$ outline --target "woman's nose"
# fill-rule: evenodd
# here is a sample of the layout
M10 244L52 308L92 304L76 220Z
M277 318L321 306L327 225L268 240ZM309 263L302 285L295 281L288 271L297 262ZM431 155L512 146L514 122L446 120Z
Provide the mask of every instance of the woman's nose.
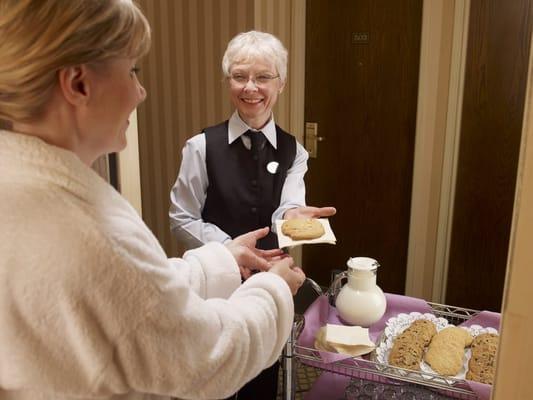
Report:
M258 89L256 84L254 80L249 78L245 85L244 89L247 91L253 91Z

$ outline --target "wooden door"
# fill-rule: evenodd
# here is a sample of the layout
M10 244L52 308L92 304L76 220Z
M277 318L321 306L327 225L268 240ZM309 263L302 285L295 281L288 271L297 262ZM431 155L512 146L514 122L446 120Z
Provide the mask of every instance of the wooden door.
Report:
M533 8L532 0L477 0L471 2L460 142L447 282L446 303L478 309L500 310L505 278L513 210L527 78Z
M302 263L307 274L323 285L329 284L331 269L345 269L347 259L351 256L367 256L377 259L382 266L378 273L378 284L387 292L404 293L407 257L416 117L422 7L422 0L308 0L306 14L306 46L305 121L318 123L318 136L325 138L318 143L317 158L310 158L306 180L308 205L336 205L338 212L330 221L337 238L337 245L322 245L304 246Z

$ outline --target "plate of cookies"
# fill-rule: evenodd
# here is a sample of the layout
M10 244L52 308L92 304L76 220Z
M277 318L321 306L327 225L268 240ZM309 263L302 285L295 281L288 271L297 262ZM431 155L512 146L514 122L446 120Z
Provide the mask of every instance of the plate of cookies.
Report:
M278 238L279 248L292 247L303 244L314 243L325 243L334 244L336 243L336 239L327 218L308 218L304 219L276 220L276 231Z
M376 361L383 364L401 368L398 373L407 375L409 370L416 372L424 379L439 379L451 385L457 379L465 379L472 380L482 383L492 384L498 339L497 331L493 328L485 328L478 325L473 325L469 327L458 327L448 323L446 319L437 317L431 314L423 314L414 312L409 314L401 314L388 320L383 335L376 349L375 356Z

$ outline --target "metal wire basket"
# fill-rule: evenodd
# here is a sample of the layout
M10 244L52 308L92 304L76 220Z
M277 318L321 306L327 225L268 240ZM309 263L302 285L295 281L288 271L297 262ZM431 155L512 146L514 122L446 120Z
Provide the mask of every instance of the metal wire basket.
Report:
M434 389L447 396L468 400L474 400L478 398L465 380L446 377L426 372L412 371L376 362L372 354L368 358L348 358L338 361L327 363L323 362L318 351L313 348L304 347L297 344L297 339L303 329L305 322L303 316L297 316L294 323L292 349L292 357L303 364L325 371L356 378L383 383L400 382L405 382L427 387ZM450 324L458 325L468 320L479 313L475 310L427 302L435 316L445 318Z

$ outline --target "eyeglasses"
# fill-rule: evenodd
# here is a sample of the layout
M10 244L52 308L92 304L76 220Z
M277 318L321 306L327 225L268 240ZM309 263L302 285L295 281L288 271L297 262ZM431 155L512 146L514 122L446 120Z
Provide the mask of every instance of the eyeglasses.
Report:
M279 75L261 74L254 77L251 77L245 74L236 73L229 76L229 80L236 86L242 87L246 86L249 81L251 80L255 86L260 88L268 86L273 80L279 78Z

